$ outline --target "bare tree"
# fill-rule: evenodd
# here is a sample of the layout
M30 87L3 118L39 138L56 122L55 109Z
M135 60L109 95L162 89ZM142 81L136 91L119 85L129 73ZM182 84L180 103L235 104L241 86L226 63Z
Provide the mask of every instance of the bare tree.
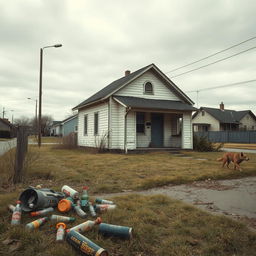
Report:
M50 127L53 121L53 117L49 115L43 115L41 119L41 131L43 136L47 136L50 135Z
M24 126L28 127L31 126L31 119L25 116L21 116L20 118L16 118L14 121L14 124L17 126Z

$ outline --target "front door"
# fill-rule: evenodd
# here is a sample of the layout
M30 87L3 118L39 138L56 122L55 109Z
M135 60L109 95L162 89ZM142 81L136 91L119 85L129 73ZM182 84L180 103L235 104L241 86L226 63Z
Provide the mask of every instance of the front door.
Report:
M151 146L154 147L163 147L163 129L164 123L163 114L156 113L152 113L151 116Z

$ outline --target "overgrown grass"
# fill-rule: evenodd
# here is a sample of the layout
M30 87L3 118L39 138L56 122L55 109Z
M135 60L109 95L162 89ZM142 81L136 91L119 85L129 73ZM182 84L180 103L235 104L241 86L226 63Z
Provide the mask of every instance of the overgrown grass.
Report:
M96 229L85 234L90 239L102 247L108 250L109 255L131 256L161 255L175 256L202 255L215 256L240 255L254 255L256 250L256 234L249 231L244 225L224 217L214 216L183 203L169 198L162 195L149 196L133 195L118 197L112 199L118 206L116 210L101 215L103 222L112 224L128 226L133 228L133 239L130 241L126 241L115 238L105 238L99 235ZM18 227L12 227L10 224L11 213L7 212L3 205L9 203L14 194L6 199L1 198L1 204L0 209L2 221L1 225L0 240L3 241L8 238L20 240L20 246L11 254L9 245L2 245L0 248L0 254L5 255L24 255L28 256L41 255L47 256L74 255L78 255L68 243L58 244L54 241L56 232L55 225L49 222L37 230L29 232L23 228L25 224L31 221L31 218L23 214L22 219L22 225ZM68 224L69 228L84 221L78 217L74 224Z
M69 184L79 189L85 184L90 187L90 193L98 193L119 192L123 190L141 190L169 184L179 184L192 182L196 180L237 178L242 177L256 175L256 160L253 154L249 155L250 161L242 163L243 171L235 171L231 169L221 168L221 163L215 160L223 154L216 152L184 152L185 156L190 158L184 158L178 155L174 155L168 152L162 152L142 154L112 154L108 153L104 154L93 154L83 150L65 150L55 149L50 146L42 146L40 150L34 145L32 148L38 159L29 165L26 171L27 175L27 184L37 184L50 185L59 189L60 184Z

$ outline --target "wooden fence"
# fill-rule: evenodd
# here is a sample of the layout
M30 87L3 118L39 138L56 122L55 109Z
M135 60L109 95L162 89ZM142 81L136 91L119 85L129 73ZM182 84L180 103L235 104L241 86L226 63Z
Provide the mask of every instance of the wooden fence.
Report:
M209 141L213 142L226 143L256 143L256 131L210 131L206 132L194 132L194 135L201 137L206 137Z

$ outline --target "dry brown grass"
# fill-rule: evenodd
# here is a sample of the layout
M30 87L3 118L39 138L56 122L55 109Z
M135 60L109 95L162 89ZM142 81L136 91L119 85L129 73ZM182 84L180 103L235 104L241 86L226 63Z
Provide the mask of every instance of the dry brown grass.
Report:
M256 160L253 154L249 155L250 161L242 164L244 171L242 172L221 168L221 163L215 160L223 154L221 153L211 152L207 153L189 152L185 152L185 156L193 158L184 158L172 154L168 152L162 152L142 154L112 154L108 153L102 154L98 154L88 153L87 151L78 149L74 150L62 150L54 149L50 146L43 146L40 150L40 156L27 170L27 180L29 184L51 184L56 187L66 183L76 187L86 184L91 188L91 193L98 193L119 192L123 190L140 190L170 184L175 184L188 183L197 180L235 178L253 175L256 175ZM37 147L33 146L34 151L38 151ZM200 160L202 158L207 159L206 161Z

